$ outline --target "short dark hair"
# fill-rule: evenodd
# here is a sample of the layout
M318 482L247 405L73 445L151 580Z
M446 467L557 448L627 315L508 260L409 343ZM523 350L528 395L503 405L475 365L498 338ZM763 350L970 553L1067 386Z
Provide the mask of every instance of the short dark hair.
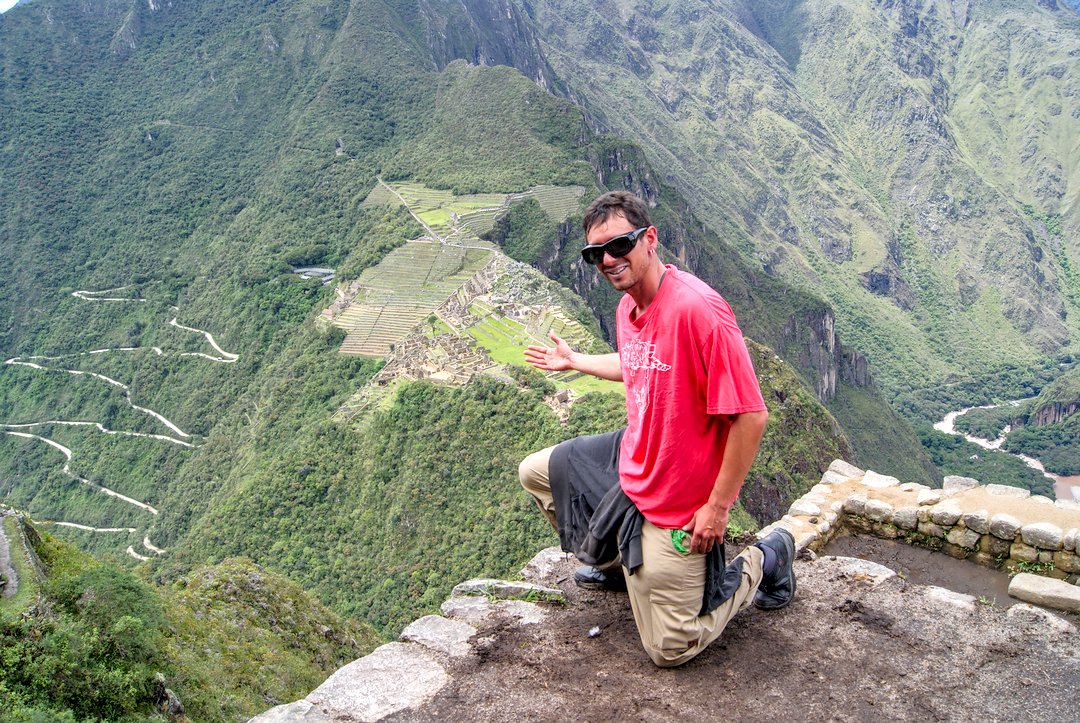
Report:
M594 200L586 210L582 222L583 229L586 234L595 226L606 221L611 215L621 215L636 228L648 227L652 225L649 219L647 204L639 197L629 192L620 190L606 193Z

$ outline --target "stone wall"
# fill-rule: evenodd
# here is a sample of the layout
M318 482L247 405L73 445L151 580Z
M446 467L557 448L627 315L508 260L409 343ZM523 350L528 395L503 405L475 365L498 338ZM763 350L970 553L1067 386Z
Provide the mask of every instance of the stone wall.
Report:
M982 485L975 479L947 476L941 490L859 469L841 460L836 460L815 487L791 505L788 514L759 533L761 537L780 525L792 531L799 547L820 551L842 528L939 550L948 555L990 567L1044 575L1078 585L1080 575L1080 503L1032 495L1028 490L995 484Z

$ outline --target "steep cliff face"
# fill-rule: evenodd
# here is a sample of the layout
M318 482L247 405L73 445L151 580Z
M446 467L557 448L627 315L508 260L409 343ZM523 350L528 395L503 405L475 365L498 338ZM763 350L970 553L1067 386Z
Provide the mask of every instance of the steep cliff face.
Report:
M511 0L475 0L455 6L429 0L422 0L419 5L418 19L422 26L423 41L440 69L455 59L463 59L475 65L504 65L516 68L525 76L547 90L556 91L558 84L555 75L542 52L532 25L517 4Z
M1045 426L1055 424L1063 421L1068 417L1076 412L1080 411L1080 402L1066 403L1053 403L1044 405L1037 408L1031 412L1028 418L1028 423L1038 426Z
M1074 11L1026 1L972 4L907 0L885 3L702 0L668 4L538 0L529 4L550 62L598 125L640 142L652 165L692 203L698 216L735 246L755 270L780 275L830 301L842 337L869 357L878 378L891 387L917 376L929 380L1052 352L1076 336L1080 312L1063 291L1063 281L1080 262L1080 252L1071 240L1061 249L1035 233L1027 204L1038 214L1058 214L1065 237L1075 238L1077 218L1075 123L1080 35Z

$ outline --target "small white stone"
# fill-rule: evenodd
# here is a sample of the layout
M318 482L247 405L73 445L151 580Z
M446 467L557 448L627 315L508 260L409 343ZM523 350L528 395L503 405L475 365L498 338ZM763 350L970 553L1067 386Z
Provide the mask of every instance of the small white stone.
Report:
M889 522L892 516L893 510L892 505L884 501L871 499L866 502L864 508L864 514L868 519L878 522Z
M935 600L946 603L965 610L974 610L976 601L975 596L958 593L944 588L933 586L927 586L926 591L927 595Z
M836 512L830 510L823 513L822 518L824 521L830 524L835 524L839 516Z
M991 517L989 527L989 532L996 537L1006 540L1012 541L1022 525L1018 519L1006 513L996 513Z
M975 488L981 485L979 481L973 478L954 475L944 477L942 490L946 496L950 496L966 490Z
M830 485L818 484L814 486L809 490L809 494L822 495L826 497L831 495L833 490Z
M919 483L908 482L900 485L900 490L907 492L913 492L931 489L927 486Z
M1046 505L1053 505L1054 501L1047 497L1040 495L1033 495L1028 498L1029 502L1031 502Z
M1070 510L1080 510L1080 501L1076 500L1062 499L1055 500L1055 505L1060 508Z
M1032 496L1029 490L1000 484L988 484L985 488L988 493L998 496L1009 497L1021 499Z
M941 490L931 489L928 489L919 491L917 498L917 504L921 506L932 505L937 504L942 498L942 494Z
M1046 550L1056 551L1062 549L1063 539L1063 533L1060 527L1051 523L1041 522L1024 525L1020 530L1022 539L1026 544Z
M829 471L835 472L844 476L849 479L862 477L865 473L863 470L841 459L837 459L832 462L829 467Z
M838 515L843 513L845 501L841 500L837 500L830 504L830 510L834 513Z
M821 508L817 505L807 501L803 498L794 502L789 509L789 514L796 516L817 516L821 514Z
M900 482L897 478L879 474L873 471L867 471L863 477L860 483L865 486L877 489L880 489L899 486Z
M1080 529L1076 528L1069 528L1063 535L1063 549L1076 552L1078 540L1080 540Z

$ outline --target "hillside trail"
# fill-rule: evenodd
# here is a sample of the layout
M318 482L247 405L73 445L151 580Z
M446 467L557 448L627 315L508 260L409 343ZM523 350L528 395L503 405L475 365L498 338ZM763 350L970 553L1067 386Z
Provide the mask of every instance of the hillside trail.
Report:
M38 362L57 362L72 357L93 356L117 352L129 353L141 351L145 347L118 347L98 349L53 357L37 355L9 358L4 364L94 378L121 389L128 405L134 410L154 418L177 436L109 429L99 422L61 419L20 423L0 423L0 431L8 435L40 441L60 451L65 457L63 472L72 479L93 489L156 516L160 514L157 508L82 477L71 471L72 450L53 439L21 430L54 425L93 428L104 434L134 437L161 441L189 448L197 448L195 444L186 440L192 436L162 414L152 409L135 404L132 400L130 386L103 374L58 366L47 366ZM167 323L172 327L202 335L219 356L215 356L201 352L177 352L174 356L203 358L218 363L236 363L240 355L225 351L208 331L180 324L176 315ZM99 291L79 290L72 292L72 296L83 301L110 303L144 303L147 299L111 295L133 287L129 285ZM42 520L43 524L51 524L98 533L135 533L139 528L115 527L95 527L66 521ZM144 549L155 555L163 554L166 550L155 546L145 534L142 541ZM136 552L133 545L129 545L125 553L140 561L151 558ZM157 356L167 355L160 347L148 347Z

